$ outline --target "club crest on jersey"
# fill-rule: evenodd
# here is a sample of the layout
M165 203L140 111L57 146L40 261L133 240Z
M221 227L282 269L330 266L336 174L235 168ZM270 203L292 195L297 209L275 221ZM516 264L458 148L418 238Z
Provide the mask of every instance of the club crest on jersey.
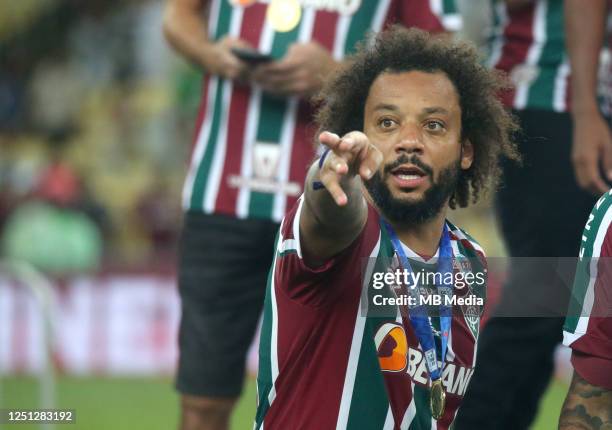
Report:
M467 325L475 339L478 339L480 320L480 314L481 314L479 306L475 305L462 305L460 307ZM453 259L452 263L454 272L459 272L468 273L472 272L472 265L469 259L461 254L457 254ZM469 286L467 288L471 290Z
M258 142L254 145L253 156L253 172L255 177L269 180L277 177L280 160L280 144Z

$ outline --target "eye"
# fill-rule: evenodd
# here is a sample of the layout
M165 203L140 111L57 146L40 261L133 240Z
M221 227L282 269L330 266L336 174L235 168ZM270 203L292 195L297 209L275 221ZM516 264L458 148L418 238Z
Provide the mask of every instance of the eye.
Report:
M425 125L426 129L430 131L440 131L444 130L445 127L443 122L436 120L429 120Z
M379 128L380 127L383 129L389 129L393 127L396 123L393 119L387 118L383 118L378 121Z

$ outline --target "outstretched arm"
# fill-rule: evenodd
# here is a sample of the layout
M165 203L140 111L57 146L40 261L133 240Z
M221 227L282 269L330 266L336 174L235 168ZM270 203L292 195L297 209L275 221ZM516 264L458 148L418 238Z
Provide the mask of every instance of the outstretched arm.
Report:
M349 246L361 232L367 220L367 204L362 191L361 179L369 179L378 168L382 161L382 154L369 140L366 135L360 132L351 132L341 138L333 133L323 132L318 138L329 150L320 168L317 160L308 171L305 187L305 200L300 217L300 240L302 248L311 265L319 265ZM326 188L315 189L314 184L318 182Z

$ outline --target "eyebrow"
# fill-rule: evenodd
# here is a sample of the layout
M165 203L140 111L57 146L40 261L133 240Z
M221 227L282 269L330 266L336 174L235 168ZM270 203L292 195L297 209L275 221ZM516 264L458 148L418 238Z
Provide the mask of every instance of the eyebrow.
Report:
M425 114L444 114L448 115L449 111L443 107L436 106L432 107L428 107L421 111ZM397 111L399 110L398 106L391 104L380 103L374 107L374 111L384 110L391 111Z
M423 110L424 113L429 114L439 113L440 114L449 114L449 111L446 109L442 107L428 107Z
M386 110L395 111L399 110L397 106L396 105L381 103L374 107L374 111L382 110Z

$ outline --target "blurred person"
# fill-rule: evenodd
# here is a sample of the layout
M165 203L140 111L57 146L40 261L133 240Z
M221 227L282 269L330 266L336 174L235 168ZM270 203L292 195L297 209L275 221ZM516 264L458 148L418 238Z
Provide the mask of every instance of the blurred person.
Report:
M428 0L392 1L344 1L274 0L267 2L252 0L168 0L163 29L167 38L177 52L205 70L201 107L191 162L183 191L184 224L180 248L179 287L182 303L182 316L179 337L180 354L176 386L181 395L183 429L226 429L231 411L241 391L245 374L245 355L255 332L262 305L279 221L300 195L308 163L313 158L311 115L306 99L319 90L326 78L370 31L378 31L392 21L433 31L444 30L439 16L433 13ZM235 48L255 50L271 56L273 60L264 64L239 60Z
M457 261L470 255L472 272L487 268L483 249L467 233L445 220L448 208L465 207L476 201L500 175L499 156L517 157L511 137L515 124L496 96L501 80L480 64L476 50L464 44L432 37L421 31L396 27L379 35L373 47L363 47L355 56L352 63L335 75L320 94L322 107L317 116L319 142L328 147L321 158L313 163L306 178L304 195L284 219L277 239L276 254L268 284L260 344L256 429L381 429L385 428L448 429L452 424L474 365L479 318L472 322L460 305L445 315L441 307L426 317L412 307L391 303L387 315L371 312L377 300L363 289L375 288L376 273L388 274L394 259L407 271L452 272ZM450 283L448 294L460 295L460 285ZM417 281L419 291L432 286ZM368 267L362 272L364 259Z
M589 217L583 232L579 261L573 288L574 301L570 306L564 327L564 344L572 349L571 361L574 369L573 378L560 415L559 430L605 429L612 428L612 191L608 191L598 200Z
M87 199L83 191L82 180L69 163L61 158L61 148L54 148L50 162L42 171L28 197L23 199L12 211L6 223L1 242L3 256L11 260L28 262L44 272L57 276L64 276L96 270L101 263L103 252L103 230L95 223L101 220L92 218L90 209L98 207L94 202Z
M586 8L584 3L571 0L565 0L566 14L567 43L572 73L572 117L574 126L572 153L576 178L580 186L594 194L599 195L609 190L612 179L612 135L610 129L610 120L603 117L601 105L609 107L612 101L612 86L604 87L604 93L598 96L598 75L601 53L605 39L607 22L612 19L611 10L612 4L611 0L592 0ZM609 80L612 67L605 71ZM608 40L612 42L612 31L608 35ZM605 100L599 100L600 96Z
M564 344L572 349L573 378L561 412L559 428L564 430L577 429L612 428L612 274L610 267L612 229L610 220L612 216L612 194L609 190L599 199L589 217L582 236L579 266L573 288L573 294L577 300L575 308L570 308L564 327ZM606 16L610 19L612 11L612 2L605 0L595 0L586 5L582 1L565 0L567 42L572 68L572 116L574 124L573 148L577 180L585 188L597 193L608 187L608 183L612 178L612 140L609 121L605 119L599 108L597 93L597 74L606 27ZM608 88L608 98L612 100L612 88Z
M540 398L547 387L554 369L554 350L561 340L561 331L569 300L570 283L558 271L559 257L575 257L578 253L583 223L594 203L593 187L586 188L586 182L574 173L573 164L580 163L576 144L572 145L572 119L569 112L571 98L569 92L570 68L565 47L563 0L508 0L494 2L495 20L489 62L492 67L507 73L515 87L501 96L505 104L518 118L522 131L517 138L523 164L505 163L504 182L496 196L496 207L510 260L509 274L498 305L483 330L478 349L478 365L456 422L456 429L527 429L536 415ZM596 151L589 149L581 156L596 157Z

